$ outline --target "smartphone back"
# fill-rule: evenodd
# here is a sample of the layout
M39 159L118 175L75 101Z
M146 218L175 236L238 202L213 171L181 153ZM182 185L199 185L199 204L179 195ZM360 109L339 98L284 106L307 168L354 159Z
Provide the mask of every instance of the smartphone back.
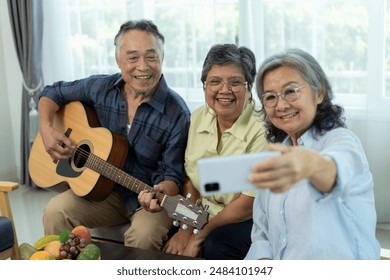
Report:
M245 191L257 190L255 189L257 188L248 181L248 177L251 169L254 164L269 158L281 154L277 151L268 151L264 152L260 152L236 155L204 158L197 161L200 186L200 193L204 196L209 196L215 194L237 193Z

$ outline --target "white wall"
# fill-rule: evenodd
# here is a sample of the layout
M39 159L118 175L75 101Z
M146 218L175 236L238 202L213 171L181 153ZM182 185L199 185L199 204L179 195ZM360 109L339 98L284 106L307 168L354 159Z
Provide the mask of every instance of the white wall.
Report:
M22 81L20 69L17 59L10 27L7 4L7 0L0 0L0 101L0 176L0 180L18 180L20 164L20 129L21 101Z
M22 79L20 70L15 51L9 23L8 10L7 4L5 0L0 0L0 101L0 165L0 180L17 180L19 175L20 163L20 122ZM375 195L378 218L378 222L385 223L390 223L390 151L390 129L389 120L373 120L349 118L348 122L349 128L353 130L360 138L362 142L368 158L375 182ZM374 135L375 143L371 143L366 139L366 135Z
M387 120L382 120L378 119L374 120L360 119L353 119L349 118L347 122L349 128L356 133L361 140L369 162L371 171L373 175L376 205L378 219L378 223L385 223L390 224L390 146L390 122ZM370 139L376 139L371 142L366 135L371 135Z

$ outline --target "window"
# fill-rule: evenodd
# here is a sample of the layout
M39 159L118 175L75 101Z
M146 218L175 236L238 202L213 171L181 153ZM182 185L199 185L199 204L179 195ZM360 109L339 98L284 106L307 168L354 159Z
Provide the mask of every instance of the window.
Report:
M62 0L61 5L53 5L47 0L45 7L52 11L45 14L47 25L53 25L57 29L47 45L54 45L53 38L59 37L58 22L62 22L66 37L61 45L69 55L62 55L66 66L61 64L66 71L65 77L72 79L83 77L97 73L112 73L118 71L115 61L113 39L121 23L128 19L148 18L154 21L166 38L163 72L169 84L186 99L191 109L204 103L200 74L204 58L211 45L217 43L236 43L250 47L256 53L258 64L266 57L285 48L296 47L304 49L317 58L330 78L336 97L336 102L342 104L353 115L371 111L381 115L389 115L390 97L390 29L385 27L390 26L390 0L382 0L372 3L367 0L329 0L307 1L289 0L187 0L178 2L174 0ZM61 14L52 13L61 6ZM65 79L63 75L54 80ZM56 71L50 71L49 76ZM73 76L66 76L71 72Z
M48 71L46 81L63 80L65 76L69 80L85 77L97 73L113 73L118 71L115 61L115 51L113 43L114 38L121 24L128 19L146 18L151 19L155 22L166 39L163 72L170 86L177 90L188 102L191 110L204 103L203 93L200 76L204 58L212 45L217 42L238 43L238 0L185 0L179 6L176 0L149 0L145 1L139 0L62 0L61 5L54 5L48 0L45 4L46 11L45 16L57 23L54 27L51 23L46 25L46 37L49 45L53 46L52 38L58 38L58 28L67 34L58 46L68 44L65 48L68 53L65 60L63 54L53 55L53 60L64 59L60 65L67 64L68 72L58 68L56 72L62 72L62 76L52 77L54 71ZM53 68L52 59L47 58L47 69ZM62 13L52 13L61 6ZM51 53L49 48L45 53Z
M287 48L299 47L309 52L318 59L331 81L336 98L336 102L342 104L350 115L363 114L366 118L368 110L379 115L385 114L390 105L390 94L389 77L390 69L389 54L390 30L384 30L385 26L390 26L389 10L390 0L387 0L387 10L384 0L373 3L365 0L330 0L308 1L285 0L268 0L254 1L244 1L243 10L252 11L254 15L247 17L251 19L246 24L250 28L244 27L240 32L248 30L260 38L256 43L246 40L252 49L257 49L257 56L260 60L274 53ZM383 74L384 63L386 63L386 91L382 86L384 81ZM386 34L386 56L383 50L384 42L384 34ZM386 9L386 24L384 20L384 13ZM260 19L255 19L257 14ZM246 39L251 36L247 34Z

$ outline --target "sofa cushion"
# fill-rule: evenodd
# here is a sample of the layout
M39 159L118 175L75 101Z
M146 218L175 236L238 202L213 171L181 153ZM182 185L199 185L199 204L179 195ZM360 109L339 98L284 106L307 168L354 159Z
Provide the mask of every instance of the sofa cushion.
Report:
M0 242L0 251L6 250L7 249L13 246L14 242L14 238L12 225L11 221L7 218L2 216L0 216L0 237L1 235Z

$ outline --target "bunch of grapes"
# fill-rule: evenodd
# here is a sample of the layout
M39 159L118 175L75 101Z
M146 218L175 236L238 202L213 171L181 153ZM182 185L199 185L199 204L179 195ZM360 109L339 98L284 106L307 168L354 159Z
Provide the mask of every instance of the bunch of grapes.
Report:
M82 249L85 248L86 244L85 245L85 240L78 235L73 233L70 233L67 240L63 243L62 244L60 250L60 259L76 259Z

